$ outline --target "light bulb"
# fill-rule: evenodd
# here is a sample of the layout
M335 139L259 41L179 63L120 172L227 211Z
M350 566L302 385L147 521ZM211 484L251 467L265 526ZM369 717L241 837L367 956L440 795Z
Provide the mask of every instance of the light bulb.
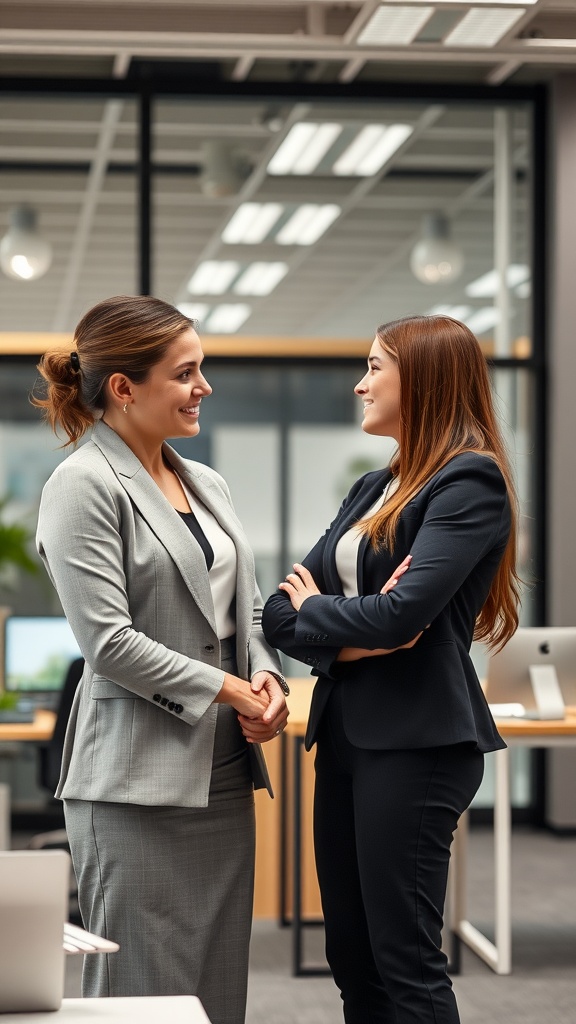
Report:
M417 279L426 284L435 284L455 281L462 271L464 264L463 254L458 246L451 240L449 223L446 217L440 213L434 213L424 218L422 236L412 250L410 258L410 268Z
M203 166L200 181L202 192L207 196L217 198L235 195L239 190L245 177L240 168L229 143L218 140L207 140L201 144Z
M0 242L0 266L6 275L14 280L26 281L38 279L46 273L52 261L52 248L49 242L42 238L37 231L37 215L35 210L25 205L13 209L10 214L10 228Z

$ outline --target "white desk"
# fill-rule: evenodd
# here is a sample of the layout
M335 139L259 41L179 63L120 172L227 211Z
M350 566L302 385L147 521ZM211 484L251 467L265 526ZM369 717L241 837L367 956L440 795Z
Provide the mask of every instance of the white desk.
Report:
M194 996L174 996L172 997L147 997L84 999L65 999L59 1011L28 1013L14 1013L0 1014L1 1024L75 1024L211 1024L198 998Z
M511 974L512 966L511 850L511 811L509 749L495 752L494 850L495 876L495 942L491 941L466 918L467 815L462 816L454 839L452 865L454 871L452 931L499 975ZM576 746L576 708L568 708L566 719L556 721L524 721L520 719L501 719L497 721L498 729L509 747L520 746L537 748L563 746Z

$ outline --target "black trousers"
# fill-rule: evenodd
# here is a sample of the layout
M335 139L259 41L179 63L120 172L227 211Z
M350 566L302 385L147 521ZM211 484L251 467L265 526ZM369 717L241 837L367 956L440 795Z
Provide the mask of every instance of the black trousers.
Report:
M343 1000L345 1022L354 1024L458 1024L459 1014L440 944L451 842L459 817L476 793L483 775L483 754L470 744L413 750L363 750L349 744L343 729L341 691L344 681L336 684L322 720L317 744L314 819L315 853L325 921L327 958Z

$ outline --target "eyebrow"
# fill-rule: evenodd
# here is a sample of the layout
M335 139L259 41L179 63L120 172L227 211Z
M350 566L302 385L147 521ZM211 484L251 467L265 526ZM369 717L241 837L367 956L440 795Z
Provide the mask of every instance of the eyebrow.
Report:
M175 367L175 371L181 370L188 367L193 368L199 365L197 361L186 361L180 364Z
M373 362L380 362L380 357L376 355L374 356L369 356L367 361L370 366Z

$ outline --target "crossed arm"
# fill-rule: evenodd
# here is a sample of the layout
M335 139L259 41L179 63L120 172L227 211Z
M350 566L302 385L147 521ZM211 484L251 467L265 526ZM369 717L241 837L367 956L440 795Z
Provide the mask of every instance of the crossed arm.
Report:
M321 593L316 584L310 571L301 564L295 563L294 572L287 575L284 582L279 585L279 589L286 593L295 611L299 611L302 605L307 598ZM359 660L366 657L379 656L391 653L395 650L413 647L424 631L420 631L412 640L396 648L384 649L385 648L370 649L355 647L342 647L336 658L336 662L349 662ZM394 571L392 575L380 590L380 594L386 594L395 587L398 581L409 568L412 557L409 553Z

